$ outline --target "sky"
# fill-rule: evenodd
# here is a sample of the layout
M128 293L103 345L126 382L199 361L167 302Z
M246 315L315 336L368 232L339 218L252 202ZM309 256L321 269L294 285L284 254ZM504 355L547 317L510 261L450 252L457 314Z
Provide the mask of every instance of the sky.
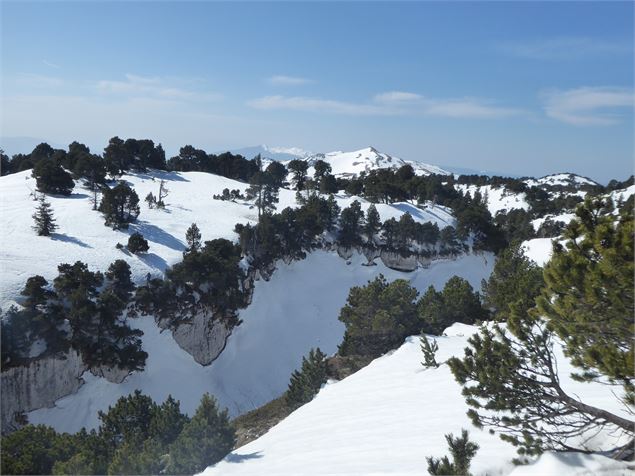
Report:
M631 175L634 165L633 2L405 2L317 2L53 2L3 1L0 5L1 25L0 144L8 151L26 137L64 147L76 139L100 153L111 136L146 138L162 143L169 156L177 154L180 146L190 144L210 152L262 144L321 152L359 149L370 146L405 159L519 176L573 171L602 182Z

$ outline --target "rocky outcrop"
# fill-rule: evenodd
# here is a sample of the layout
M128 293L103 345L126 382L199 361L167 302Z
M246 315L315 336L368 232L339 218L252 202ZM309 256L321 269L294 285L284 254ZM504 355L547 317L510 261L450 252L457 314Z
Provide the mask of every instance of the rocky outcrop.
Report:
M410 272L416 270L418 266L418 262L417 255L411 254L404 256L400 253L392 251L381 250L380 258L386 267L400 271Z
M28 365L13 367L1 373L0 377L2 393L1 398L1 423L3 434L20 426L16 419L22 412L26 412L45 407L52 407L57 399L76 392L83 383L81 376L86 368L78 352L71 350L62 356L44 358L32 361Z
M212 363L224 349L228 337L230 336L232 327L227 324L225 320L216 318L209 312L200 312L189 321L181 323L173 330L173 336L178 345L187 352L192 355L195 361L202 365L208 365Z
M93 375L107 379L110 382L118 384L123 382L127 376L131 373L128 369L123 369L116 367L98 366L100 367L91 368L90 371Z

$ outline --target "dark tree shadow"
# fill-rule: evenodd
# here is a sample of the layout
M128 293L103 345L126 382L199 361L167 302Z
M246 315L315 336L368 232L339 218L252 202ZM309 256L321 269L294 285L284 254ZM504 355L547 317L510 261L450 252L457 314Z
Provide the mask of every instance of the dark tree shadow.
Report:
M135 232L141 233L146 240L163 245L177 251L183 251L186 247L184 243L172 235L160 228L147 222L138 222L130 225L129 229L131 234Z
M148 265L156 269L164 271L168 268L168 263L161 257L154 253L141 253L136 255L139 259Z
M93 247L85 243L77 238L63 234L56 233L52 233L54 234L51 234L51 239L55 241L59 241L71 243L79 245L80 247L87 248L91 248Z
M234 454L230 453L230 454L226 456L225 461L232 463L240 463L247 460L256 459L262 458L263 456L260 451L255 453L243 454Z
M145 180L160 180L180 182L188 182L190 181L183 177L177 172L171 171L156 170L154 169L149 172L130 172L129 174Z

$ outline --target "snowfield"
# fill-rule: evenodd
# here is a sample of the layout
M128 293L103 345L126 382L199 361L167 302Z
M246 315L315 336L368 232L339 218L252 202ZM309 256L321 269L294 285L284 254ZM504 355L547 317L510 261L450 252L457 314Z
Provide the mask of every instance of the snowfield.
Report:
M517 193L508 191L504 186L496 187L489 185L480 186L463 184L456 184L455 188L465 194L469 192L472 198L477 191L486 199L488 209L493 217L499 212L509 212L510 210L517 209L529 210L530 207L526 200L525 193Z
M105 226L103 216L100 212L92 210L92 193L78 182L71 196L47 196L60 229L51 237L39 237L34 233L32 216L38 203L29 196L37 187L30 171L0 177L1 196L0 201L0 239L3 249L0 259L0 305L3 309L18 299L27 278L38 274L50 281L57 275L57 266L62 263L73 263L80 259L92 270L104 271L115 259L125 259L130 265L134 280L138 283L145 282L147 274L160 277L166 268L182 260L186 230L193 222L197 223L204 241L222 237L234 241L238 236L233 232L236 223L256 223L257 211L248 203L213 200L212 195L221 193L224 188L246 190L247 184L219 176L201 172L174 172L152 171L145 174L131 174L122 176L136 191L140 199L141 213L136 223L131 224L128 230L114 230ZM436 222L440 228L455 224L450 210L440 206L428 206L423 210L408 203L376 204L382 220L399 217L408 211L417 222ZM137 256L114 248L117 243L126 244L130 234L138 231L149 241L149 253ZM143 198L151 192L157 195L161 178L165 180L169 191L165 210L149 209ZM295 191L281 188L278 212L288 206L297 207ZM345 208L357 199L365 212L371 204L361 197L336 196L339 206Z
M312 401L298 409L260 438L232 452L221 462L203 472L204 476L227 475L415 475L426 474L426 456L440 456L449 454L444 435L451 432L457 435L464 428L470 430L470 438L481 446L470 468L474 475L504 475L515 469L511 461L516 455L514 447L488 432L474 428L466 415L467 405L447 365L434 369L424 369L421 364L423 358L417 336L409 338L400 348L377 359L356 373L341 381L327 383ZM516 468L513 475L580 474L627 474L624 464L596 455L587 458L577 455L547 455L533 466ZM624 415L623 407L613 398L610 388L600 384L581 384L568 377L572 369L561 352L557 351L561 379L564 389L591 403ZM478 328L456 323L445 331L445 336L436 338L439 345L437 359L440 363L452 356L462 356L468 339ZM603 443L616 441L605 434Z
M431 284L440 289L454 274L464 277L478 290L481 281L491 273L494 257L490 254L464 256L454 261L436 261L428 268L405 273L386 268L379 260L377 266L364 266L366 258L356 253L348 263L333 252L317 251L309 254L305 260L285 264L280 262L269 282L257 281L252 304L239 313L243 323L234 330L220 356L209 367L202 367L173 340L170 331L161 333L151 317L128 320L130 324L143 330L143 348L149 355L145 370L131 374L122 384L114 384L85 372L85 383L77 393L58 400L55 407L39 409L28 414L29 422L48 424L60 431L76 432L82 427L95 428L98 424L97 411L106 409L120 397L139 389L157 401L162 401L170 394L181 402L181 408L191 415L197 406L203 393L210 392L235 416L253 409L279 396L286 390L291 373L300 366L302 358L313 347L319 347L328 354L335 353L344 333L344 325L338 321L339 310L345 303L350 287L364 284L381 273L389 280L401 278L409 280L421 293Z

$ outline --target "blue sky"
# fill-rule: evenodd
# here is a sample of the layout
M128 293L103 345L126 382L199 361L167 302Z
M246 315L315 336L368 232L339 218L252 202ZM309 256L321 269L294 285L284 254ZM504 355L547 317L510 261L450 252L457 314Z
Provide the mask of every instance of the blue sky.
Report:
M498 2L484 3L373 3L51 2L2 2L2 138L33 137L64 145L78 139L99 152L111 136L149 138L162 143L170 155L187 143L212 151L258 144L299 147L313 151L348 150L370 146L407 159L519 175L542 175L553 172L574 171L602 181L633 173L633 3L574 3Z

